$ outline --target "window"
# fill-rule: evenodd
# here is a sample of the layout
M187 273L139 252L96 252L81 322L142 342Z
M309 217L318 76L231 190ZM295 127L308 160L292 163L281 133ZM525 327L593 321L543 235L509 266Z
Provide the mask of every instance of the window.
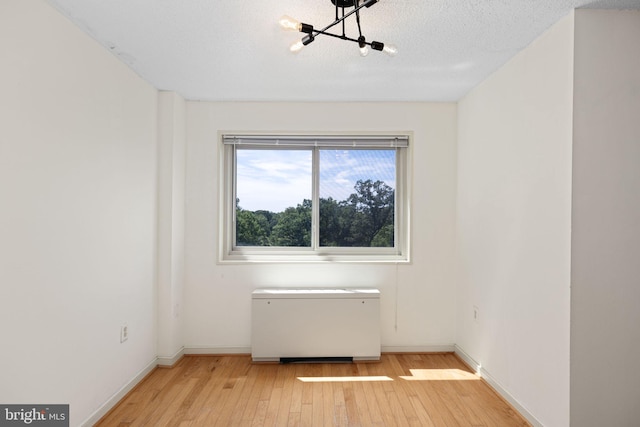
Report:
M223 135L223 161L221 178L223 215L220 225L220 250L222 261L408 261L407 156L409 137L405 135L397 136L293 136Z

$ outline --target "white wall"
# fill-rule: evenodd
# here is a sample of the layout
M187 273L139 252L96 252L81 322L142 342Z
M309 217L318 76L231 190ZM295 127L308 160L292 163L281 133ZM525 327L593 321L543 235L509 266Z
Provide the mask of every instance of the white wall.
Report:
M453 276L456 165L455 161L456 115L455 104L392 103L227 103L187 102L187 151L186 278L184 307L185 351L250 351L251 291L259 287L316 286L373 286L381 289L382 343L384 349L451 349L454 342L454 311L455 291ZM364 131L412 131L415 138L413 144L412 251L413 263L408 265L344 264L267 264L224 265L216 263L218 200L218 134L222 131L341 132Z
M636 368L640 355L640 176L640 43L640 11L602 11L578 10L575 19L575 75L573 185L572 287L571 302L571 426L637 426L640 419L640 371Z
M458 110L457 303L457 325L456 342L461 352L481 365L483 374L535 423L547 426L567 426L569 422L569 355L570 245L573 23L573 14L562 20L461 100ZM473 317L473 306L478 307L479 315L477 322Z
M156 359L155 293L156 169L156 91L42 0L3 0L0 5L0 334L2 338L0 354L0 403L69 403L72 426L81 424L116 392ZM120 345L119 335L121 323L128 322L130 338Z

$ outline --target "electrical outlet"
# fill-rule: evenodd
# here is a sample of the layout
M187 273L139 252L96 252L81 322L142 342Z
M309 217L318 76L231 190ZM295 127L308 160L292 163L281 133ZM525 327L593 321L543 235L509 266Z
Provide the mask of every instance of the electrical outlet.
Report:
M123 343L128 340L128 326L125 324L121 326L120 335L120 342Z
M473 306L473 318L475 322L479 322L479 308L477 306Z

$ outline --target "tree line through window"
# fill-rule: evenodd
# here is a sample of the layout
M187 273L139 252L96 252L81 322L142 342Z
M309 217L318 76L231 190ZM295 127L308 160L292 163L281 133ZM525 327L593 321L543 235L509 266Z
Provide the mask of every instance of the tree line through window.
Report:
M321 247L394 247L394 225L395 189L380 180L357 180L352 193L345 200L336 200L331 197L319 198L319 243ZM312 200L305 199L294 207L288 207L282 212L273 212L266 210L251 211L241 208L241 200L236 199L236 245L244 246L310 247L312 243Z

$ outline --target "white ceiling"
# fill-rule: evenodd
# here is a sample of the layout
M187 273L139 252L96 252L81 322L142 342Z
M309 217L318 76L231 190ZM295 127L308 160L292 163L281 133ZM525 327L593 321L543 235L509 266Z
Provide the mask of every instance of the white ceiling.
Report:
M384 0L361 12L362 31L366 38L396 45L399 51L395 58L373 50L366 58L359 55L357 44L321 35L298 54L289 53L289 45L302 37L302 33L282 31L277 24L279 17L286 14L321 29L333 21L336 7L328 0L47 0L55 7L158 89L176 91L189 100L234 101L456 101L574 8L585 7L623 9L640 9L640 0ZM352 17L348 19L347 36L357 37Z

